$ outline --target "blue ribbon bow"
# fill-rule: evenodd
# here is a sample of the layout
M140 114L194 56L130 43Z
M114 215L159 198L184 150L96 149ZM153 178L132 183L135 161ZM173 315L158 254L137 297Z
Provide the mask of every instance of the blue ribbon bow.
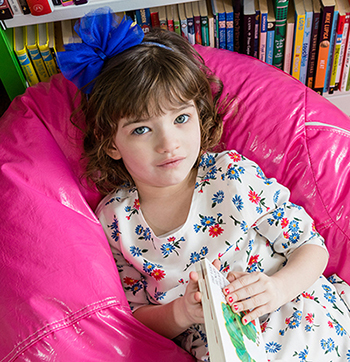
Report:
M61 71L66 78L71 81L80 89L95 79L100 73L104 64L105 59L110 58L121 52L142 42L144 35L143 31L139 25L132 25L132 19L124 17L119 23L109 7L103 7L91 12L87 14L76 23L74 27L75 30L82 40L82 43L72 43L65 45L65 51L57 53L58 63ZM83 90L87 94L91 92L94 84L91 84Z

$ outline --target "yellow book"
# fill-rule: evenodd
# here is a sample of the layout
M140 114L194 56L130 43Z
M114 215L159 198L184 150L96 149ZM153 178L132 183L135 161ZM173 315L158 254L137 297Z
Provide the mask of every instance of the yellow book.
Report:
M291 75L299 80L302 53L304 33L305 23L305 10L303 0L294 0L295 14L295 30L293 50L293 59Z
M23 27L14 27L13 30L13 43L15 52L28 84L31 86L38 83L39 81L28 53L25 46L24 35L23 33L24 31Z
M26 45L28 51L32 61L35 69L40 81L48 81L50 78L43 60L38 48L36 40L36 25L29 25L24 27L24 37Z
M36 33L37 37L37 44L48 73L50 77L51 76L58 73L55 57L56 51L55 46L54 29L54 25L51 21L51 23L42 23L37 25L37 29Z

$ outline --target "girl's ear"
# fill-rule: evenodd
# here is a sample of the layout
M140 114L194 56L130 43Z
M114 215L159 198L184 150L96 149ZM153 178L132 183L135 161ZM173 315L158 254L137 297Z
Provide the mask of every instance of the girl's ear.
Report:
M116 146L112 146L112 147L108 149L106 153L113 159L116 160L120 160L122 158L120 153L117 147Z

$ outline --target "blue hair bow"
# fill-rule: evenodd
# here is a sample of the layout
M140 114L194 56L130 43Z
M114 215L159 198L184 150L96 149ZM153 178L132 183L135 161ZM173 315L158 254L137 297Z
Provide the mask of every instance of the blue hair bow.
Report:
M105 59L110 58L121 52L142 42L144 35L143 31L139 25L132 25L132 20L124 17L118 24L115 16L109 7L104 7L88 13L75 24L74 28L76 32L82 39L82 43L72 43L65 45L65 51L56 53L60 70L67 79L71 81L80 89L85 86L97 77L100 73L104 64ZM91 92L93 84L91 84L83 90L87 94Z

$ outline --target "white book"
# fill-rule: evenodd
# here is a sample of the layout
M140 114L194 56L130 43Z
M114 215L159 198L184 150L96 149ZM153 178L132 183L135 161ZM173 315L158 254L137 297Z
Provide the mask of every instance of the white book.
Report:
M206 259L203 259L196 264L196 270L199 276L199 286L202 296L202 301L209 352L211 362L221 362L225 361L236 362L246 361L267 362L267 358L261 333L260 324L258 319L243 326L241 321L243 313L239 314L232 312L231 308L226 302L222 289L229 284L225 276L221 273Z

